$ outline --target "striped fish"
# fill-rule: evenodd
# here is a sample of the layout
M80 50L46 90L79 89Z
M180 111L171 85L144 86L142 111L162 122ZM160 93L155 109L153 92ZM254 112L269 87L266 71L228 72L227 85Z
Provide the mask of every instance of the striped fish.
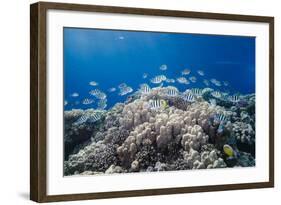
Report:
M189 84L190 82L184 77L179 77L178 79L177 77L177 81L182 84Z
M233 103L238 103L240 101L240 97L237 95L232 95L234 96L230 96L229 95L228 100Z
M108 89L108 92L115 92L116 90L116 88L114 87L112 87Z
M202 94L209 92L212 92L214 90L211 88L207 87L203 89L202 90Z
M105 93L101 92L95 95L95 97L99 99L106 99L106 97L107 97Z
M229 93L227 92L221 92L222 96L224 97L228 96Z
M213 78L209 80L211 81L210 82L214 84L216 84L218 81L219 83L219 81Z
M101 91L97 89L93 89L95 90L91 90L89 93L90 95L94 96L98 95Z
M221 92L217 91L213 91L212 93L211 91L211 95L216 98L221 98L222 96Z
M122 96L126 95L132 92L133 92L133 88L129 86L125 87L124 87L120 89L119 95Z
M82 115L78 120L74 122L74 125L82 125L80 124L86 123L89 118L89 116L87 115Z
M90 80L89 85L93 86L97 86L99 84L95 81L91 81Z
M214 84L219 87L221 86L221 81L220 83L219 81Z
M210 80L211 82L212 83L216 86L220 87L221 86L221 82L213 78L213 79Z
M150 80L151 82L152 83L157 84L161 83L161 82L166 80L167 79L165 75L159 75L157 76L156 76Z
M102 112L94 112L94 113L90 115L88 120L91 124L92 123L96 122L100 120L102 116Z
M192 88L191 91L192 94L196 96L202 96L203 92L202 93L202 89L196 88Z
M175 80L171 78L172 79L168 79L168 78L164 81L167 83L175 83Z
M75 92L70 95L72 97L79 97L79 93Z
M209 86L210 84L208 80L206 79L204 79L203 82L206 86Z
M122 84L118 85L118 88L121 89L127 87L127 84L125 83L120 83Z
M106 94L101 91L97 89L93 89L95 90L92 90L88 93L93 96L94 96L99 99L105 99L107 97Z
M100 100L99 100L97 109L102 110L104 110L107 106L107 99L102 99Z
M189 69L185 69L180 73L183 75L189 75L191 71Z
M184 93L181 97L185 102L190 102L188 103L192 102L195 102L195 96L190 92L186 92L188 93Z
M197 79L195 76L191 76L190 78L189 76L189 79L192 83L196 83Z
M205 74L203 70L198 70L197 72L200 76L204 76Z
M143 94L149 94L151 91L151 89L149 85L147 84L141 84L140 87L140 92Z
M82 103L82 104L87 105L91 104L95 101L92 99L87 98L83 100Z
M214 116L214 120L218 123L225 122L229 119L228 118L226 115L219 113L221 114L215 114Z
M162 100L156 99L158 100L150 100L149 103L149 108L153 110L164 109L167 105L166 101L161 99Z
M167 70L167 68L168 68L166 64L164 64L160 66L159 69L163 71Z
M179 92L177 88L173 86L168 86L167 88L166 86L165 93L166 95L172 97L173 97L177 96Z
M225 81L223 81L223 85L225 86L229 86L229 82Z

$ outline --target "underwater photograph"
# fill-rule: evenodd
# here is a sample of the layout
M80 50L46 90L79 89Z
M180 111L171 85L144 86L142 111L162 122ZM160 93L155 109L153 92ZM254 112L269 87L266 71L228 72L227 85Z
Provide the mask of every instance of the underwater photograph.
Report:
M93 29L64 27L63 34L64 105L64 160L63 164L64 176L151 172L225 168L231 168L255 167L255 41L255 37L205 34L198 34L163 32Z

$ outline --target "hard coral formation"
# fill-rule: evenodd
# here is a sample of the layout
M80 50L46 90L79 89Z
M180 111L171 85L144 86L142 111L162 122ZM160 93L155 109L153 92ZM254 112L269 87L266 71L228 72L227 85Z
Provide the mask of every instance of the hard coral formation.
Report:
M64 114L64 120L65 128L64 126L65 131L64 138L65 159L67 159L69 155L77 150L79 150L82 143L86 141L90 140L93 133L96 133L99 128L99 124L97 122L95 126L94 126L90 123L77 124L75 123L78 119L84 115L91 115L94 111L95 110L91 109L84 111L80 109L74 109L71 111L65 111Z
M240 109L236 110L231 108L227 109L223 106L213 105L204 100L208 95L197 98L195 103L190 103L182 102L180 98L163 95L166 91L160 87L145 95L136 96L125 104L116 104L113 108L106 112L103 118L99 122L80 125L75 125L75 121L87 113L94 112L91 110L74 110L65 112L65 140L66 146L72 147L67 150L66 159L64 166L65 175L81 174L114 173L139 172L173 170L221 168L227 167L229 163L229 158L223 151L223 147L226 143L233 147L234 151L239 153L239 147L236 141L252 146L255 142L255 138L254 127L251 125L254 114L250 114L246 111ZM245 150L242 154L233 156L235 159L233 166L255 166L255 159ZM160 110L152 109L149 105L149 100L156 100L161 99L167 101L169 106ZM228 120L221 122L216 120L215 115L226 115ZM80 144L79 151L75 151L72 144Z
M113 164L117 162L116 148L114 145L110 144L105 144L101 141L100 141L96 143L94 142L86 146L82 149L76 154L70 155L68 160L65 164L65 170L66 174L73 174L76 172L81 173L85 171L104 172Z
M192 149L195 150L199 150L203 144L204 145L207 144L208 140L208 135L207 135L204 133L202 128L198 125L193 125L195 126L190 126L187 128L187 132L183 135L181 143L184 148L184 149L188 151Z

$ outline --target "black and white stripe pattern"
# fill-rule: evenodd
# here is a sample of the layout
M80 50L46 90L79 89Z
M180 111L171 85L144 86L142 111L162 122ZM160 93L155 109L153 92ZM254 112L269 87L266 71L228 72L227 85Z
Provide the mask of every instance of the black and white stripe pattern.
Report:
M194 102L195 101L195 97L194 96L191 92L186 92L188 93L185 93L181 96L184 101L187 102Z
M220 123L221 122L226 122L228 120L228 116L225 115L221 113L217 113L219 114L215 114L214 119L216 121Z
M232 95L234 96L229 96L228 98L230 102L235 103L236 103L240 101L240 97L237 95Z
M82 104L87 105L91 104L95 101L92 99L87 98L83 100L82 103Z
M151 89L149 85L147 84L142 84L140 87L140 92L143 94L149 94L151 91Z
M174 97L178 95L179 92L177 88L172 86L168 86L170 87L166 87L165 94L170 97Z
M202 89L197 88L193 88L192 90L191 88L191 93L194 95L198 96L202 96L202 92L203 94Z
M93 123L99 121L101 119L102 115L102 113L100 112L97 112L93 113L93 114L89 116L89 122Z
M163 108L164 104L162 100L156 99L158 100L151 100L149 101L149 105L150 109L156 110L162 108Z
M221 98L222 94L221 96L221 92L217 91L214 91L210 94L214 97L217 98Z
M73 123L76 125L80 125L86 122L88 122L86 121L90 118L89 117L88 115L82 115L78 120Z
M157 84L161 83L161 82L166 80L166 76L164 75L157 75L159 76L155 76L155 77L151 79L151 83Z

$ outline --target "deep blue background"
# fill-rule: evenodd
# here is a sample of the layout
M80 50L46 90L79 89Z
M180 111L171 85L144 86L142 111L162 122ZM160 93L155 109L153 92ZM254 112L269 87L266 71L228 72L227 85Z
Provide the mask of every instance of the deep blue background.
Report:
M156 75L163 74L170 78L175 78L180 77L182 70L186 68L190 69L191 73L188 77L193 76L197 77L197 83L184 86L177 83L173 84L181 90L192 87L207 87L202 83L203 79L209 79L214 78L221 81L228 81L230 84L229 88L212 86L218 90L227 91L234 93L238 92L243 94L255 92L255 37L230 36L212 35L143 32L71 28L64 28L64 80L65 98L69 103L65 109L78 108L87 108L81 105L72 106L74 101L80 101L87 97L91 97L88 93L93 87L88 84L91 80L99 83L98 89L106 91L111 87L117 87L121 83L126 83L136 90L141 83L147 82ZM126 100L126 96L119 97L118 90L114 93L107 93L108 104L110 108L114 103ZM158 68L163 64L168 65L168 70L162 71ZM77 92L81 95L77 98L69 97L72 92ZM205 76L199 76L196 71L199 69L205 71ZM149 73L147 80L142 78L143 73Z

